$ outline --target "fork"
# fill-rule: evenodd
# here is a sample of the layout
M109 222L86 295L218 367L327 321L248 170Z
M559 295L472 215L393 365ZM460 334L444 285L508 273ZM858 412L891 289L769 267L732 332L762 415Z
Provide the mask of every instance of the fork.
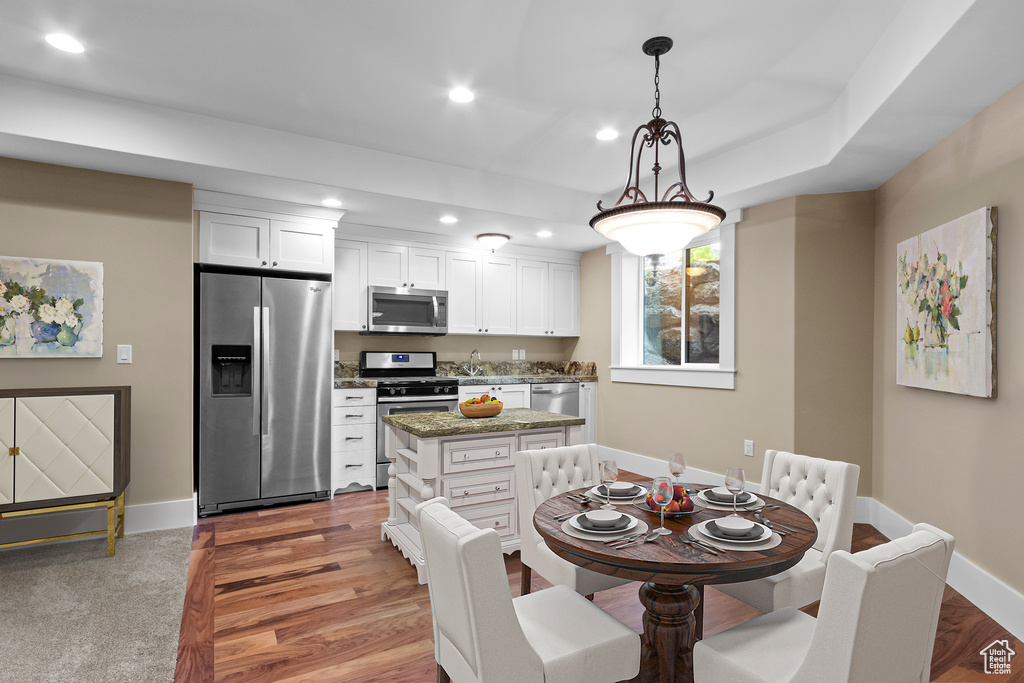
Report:
M642 539L638 538L624 545L614 546L614 549L621 549L623 548L650 542L654 542L662 535L657 531L653 531L643 538Z
M603 541L603 543L608 545L620 543L628 543L633 541L644 535L647 532L638 532L614 539L608 540Z
M701 549L714 555L719 555L718 551L710 546L704 544L700 542L685 538L681 537L679 540L688 545L695 546Z
M789 527L785 527L782 525L777 525L770 520L769 520L759 513L755 513L754 517L763 524L773 531L781 536L788 535L789 532L780 529L789 529Z

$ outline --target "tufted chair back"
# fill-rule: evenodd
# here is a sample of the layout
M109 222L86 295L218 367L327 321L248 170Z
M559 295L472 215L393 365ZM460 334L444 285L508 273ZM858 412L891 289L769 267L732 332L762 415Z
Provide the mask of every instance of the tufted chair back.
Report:
M822 562L826 561L830 553L836 550L850 551L858 481L860 469L858 465L767 449L761 485L761 492L799 508L814 520L818 531L818 536L813 547L821 552Z
M521 556L528 565L535 558L538 543L544 543L533 526L533 515L540 504L557 494L597 483L598 456L596 444L582 444L555 448L521 451L515 454L517 493L519 505Z

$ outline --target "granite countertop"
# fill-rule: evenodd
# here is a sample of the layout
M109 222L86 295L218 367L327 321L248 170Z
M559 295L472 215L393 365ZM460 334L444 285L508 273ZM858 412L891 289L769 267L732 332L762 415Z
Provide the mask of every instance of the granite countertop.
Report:
M584 382L598 382L596 363L576 361L484 361L475 365L482 374L468 375L468 362L437 361L437 375L457 378L460 386ZM334 365L334 389L376 388L376 380L359 378L358 361L336 361Z
M565 383L582 382L597 382L597 376L577 375L516 376L502 375L481 376L458 376L459 386L486 385L511 384Z
M483 418L467 418L457 412L421 413L386 415L381 418L384 423L400 429L420 438L428 438L550 428L583 425L586 418L559 414L525 408L511 408L502 411L498 416Z

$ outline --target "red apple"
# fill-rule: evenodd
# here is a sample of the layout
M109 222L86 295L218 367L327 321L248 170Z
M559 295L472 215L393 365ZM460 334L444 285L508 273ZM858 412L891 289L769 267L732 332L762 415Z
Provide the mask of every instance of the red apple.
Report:
M685 495L683 499L678 502L679 507L681 512L691 512L694 508L694 504L692 500L689 495Z
M673 500L665 507L666 514L676 514L680 512L680 506L677 501Z
M685 489L683 485L679 484L673 484L673 500L681 500L685 498L687 494Z

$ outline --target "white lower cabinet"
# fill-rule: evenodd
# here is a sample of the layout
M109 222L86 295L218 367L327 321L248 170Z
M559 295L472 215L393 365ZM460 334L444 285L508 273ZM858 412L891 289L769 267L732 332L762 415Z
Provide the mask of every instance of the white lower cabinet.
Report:
M374 489L376 473L376 395L374 389L334 389L332 395L332 459L331 488L334 492L355 484Z
M539 431L541 430L522 433L519 438L519 446L518 450L535 450L560 447L565 445L565 437L564 430Z
M485 394L498 398L503 404L503 409L518 408L531 408L531 384L501 384L499 385L479 385L459 386L459 402L474 398L479 398Z

